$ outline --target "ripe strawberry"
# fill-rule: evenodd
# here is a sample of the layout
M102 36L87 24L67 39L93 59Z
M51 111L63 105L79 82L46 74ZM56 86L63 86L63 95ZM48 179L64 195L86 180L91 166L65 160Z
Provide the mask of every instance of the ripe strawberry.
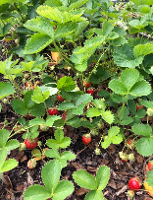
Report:
M85 144L83 145L88 145L91 141L91 135L89 134L84 134L82 137L82 142Z
M94 95L95 89L93 88L88 88L87 91L88 94Z
M30 169L34 169L36 167L37 163L36 159L32 158L34 159L30 159L27 163L27 167Z
M131 140L128 140L127 145L128 148L132 150L134 149L136 145L136 141L133 140L133 139L129 139Z
M57 94L56 97L60 102L64 101L64 100L61 95Z
M123 152L119 152L119 156L122 160L123 162L127 162L128 160L128 155L127 154Z
M33 139L29 138L25 139L25 140L24 144L25 143L27 148L31 149L35 149L33 148L37 147L38 143L38 138Z
M134 196L134 191L132 190L128 190L127 193L128 197L133 198Z
M49 114L52 115L57 115L58 113L58 112L57 108L49 108Z
M136 105L136 110L137 112L140 108L144 108L144 106L143 105Z
M143 184L148 193L152 198L153 196L153 186L148 186L148 184L145 180L144 184Z
M129 181L128 186L130 191L131 190L137 191L141 188L142 182L138 177L132 177Z
M148 162L148 167L149 171L152 171L153 165L153 160L152 160Z
M86 81L85 79L84 83L84 87L89 88L91 85L91 83Z

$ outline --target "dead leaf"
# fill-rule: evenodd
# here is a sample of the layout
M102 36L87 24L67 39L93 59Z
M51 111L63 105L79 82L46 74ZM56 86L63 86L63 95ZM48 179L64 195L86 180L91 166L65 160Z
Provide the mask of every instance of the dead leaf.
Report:
M123 186L118 192L116 192L117 197L118 196L123 193L128 189L128 186L127 185Z
M143 156L142 156L138 154L136 157L137 162L141 164L142 164L144 159Z
M27 180L28 186L33 185L34 182L32 177L31 176L29 172L27 172Z
M76 195L79 196L80 196L87 193L88 191L89 193L89 189L87 189L80 187L81 188L74 190L76 191Z
M114 180L115 179L110 179L108 183L108 187L109 186L114 189L116 189L116 184Z
M20 160L21 163L29 159L27 157L25 154Z

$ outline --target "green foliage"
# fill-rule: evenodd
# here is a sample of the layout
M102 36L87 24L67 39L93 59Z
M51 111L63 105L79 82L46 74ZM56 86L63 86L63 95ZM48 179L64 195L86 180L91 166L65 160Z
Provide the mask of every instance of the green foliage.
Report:
M10 95L11 94L15 93L14 87L9 83L3 82L4 83L0 82L0 99L1 99Z
M96 177L95 177L88 173L84 170L79 170L73 173L73 178L78 185L85 188L90 190L87 194L85 198L87 200L91 199L92 197L94 200L99 199L104 199L104 198L103 194L101 190L103 190L106 186L108 182L110 174L110 169L106 166L102 166L98 168L96 175Z
M47 163L43 168L41 174L45 187L40 185L33 185L31 186L25 191L24 196L24 200L31 200L36 197L39 199L44 200L50 198L51 198L54 200L62 200L64 199L73 192L74 188L73 184L69 181L65 180L59 181L61 173L61 165L57 160L53 160L48 162Z

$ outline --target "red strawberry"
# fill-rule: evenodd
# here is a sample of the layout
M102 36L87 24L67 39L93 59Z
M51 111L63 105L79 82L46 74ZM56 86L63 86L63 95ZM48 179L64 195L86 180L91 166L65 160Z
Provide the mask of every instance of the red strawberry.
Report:
M58 113L58 112L57 108L49 108L49 114L52 115L57 115Z
M137 112L140 108L144 108L144 106L143 105L136 105L136 110Z
M88 88L87 91L88 94L94 95L95 89L93 88Z
M82 137L82 142L85 144L83 145L88 145L91 141L91 135L89 134L84 134Z
M152 171L153 165L153 160L152 160L148 162L148 167L149 171Z
M128 186L130 191L131 190L137 191L141 188L142 182L138 177L132 177L129 181Z
M91 85L91 83L86 81L85 79L84 83L84 87L89 88Z
M27 82L26 81L25 86L30 88L32 85L32 83L31 82Z
M30 169L34 169L36 167L37 163L36 159L32 158L34 159L30 159L27 163L27 167Z
M25 140L24 144L25 143L27 148L31 149L35 149L33 148L37 147L38 143L38 138L33 139L29 138L25 139Z
M60 102L64 101L64 100L61 95L57 94L56 97Z
M134 149L136 145L136 141L133 140L133 139L129 139L131 140L128 140L127 145L128 148L132 150Z

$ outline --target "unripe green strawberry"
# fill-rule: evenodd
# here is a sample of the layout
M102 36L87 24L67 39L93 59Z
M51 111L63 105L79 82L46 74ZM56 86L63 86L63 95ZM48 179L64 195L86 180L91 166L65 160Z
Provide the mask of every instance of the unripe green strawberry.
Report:
M20 143L19 150L20 151L22 151L26 149L26 144L24 143Z
M27 167L30 169L34 169L36 167L37 163L36 159L32 158L34 159L30 159L27 163Z
M133 140L133 139L129 139L131 140L128 140L127 145L128 148L132 150L134 149L136 145L136 141Z
M49 130L49 126L43 125L41 123L40 127L41 131L44 131L45 132Z
M132 153L128 155L128 159L133 162L135 161L135 157L133 153Z
M102 154L101 153L101 150L98 148L95 149L95 154L98 155Z
M29 76L30 75L26 73L25 75L24 73L24 77L26 80Z
M149 116L153 116L153 109L149 108L147 110L147 115Z
M26 83L26 79L24 77L22 80L23 85L24 84Z
M3 101L4 104L7 104L8 103L8 99L6 98L4 98Z
M128 190L127 193L128 197L130 197L132 199L133 198L135 194L133 190Z
M119 152L119 156L122 160L123 162L127 162L128 160L128 155L127 154L123 152Z

